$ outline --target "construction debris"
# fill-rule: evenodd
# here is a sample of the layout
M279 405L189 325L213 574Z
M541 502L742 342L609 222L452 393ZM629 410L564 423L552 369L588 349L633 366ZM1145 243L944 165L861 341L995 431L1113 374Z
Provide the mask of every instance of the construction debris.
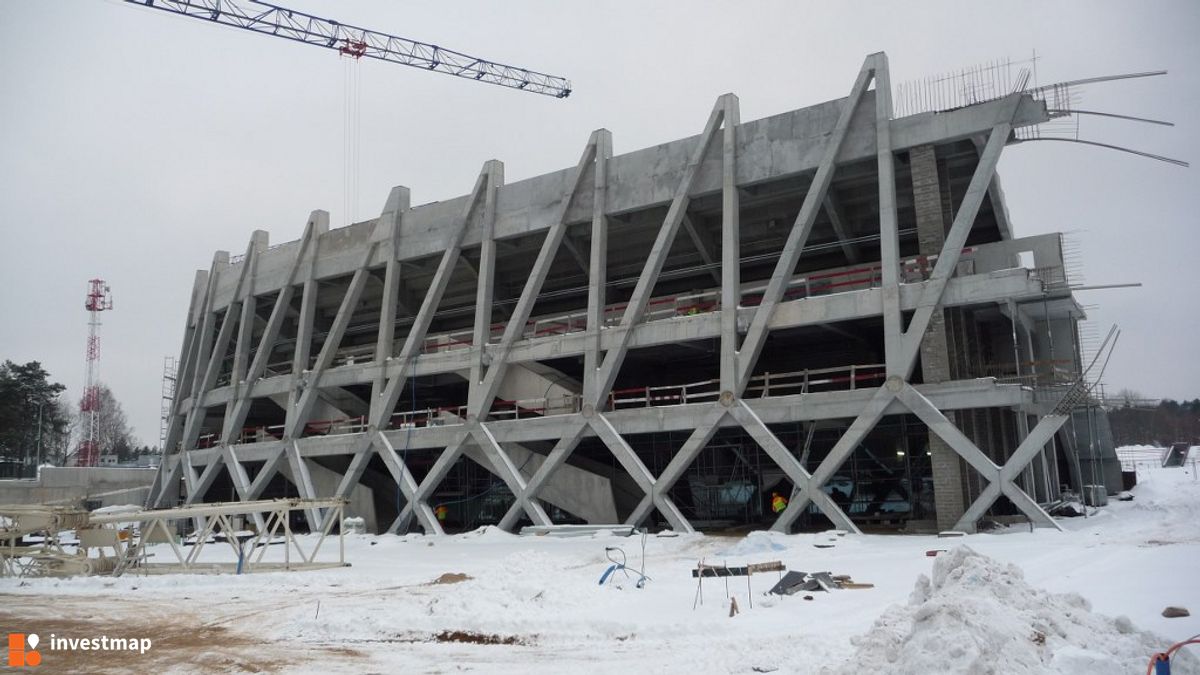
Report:
M1173 606L1168 606L1162 611L1162 616L1166 618L1181 618L1190 616L1190 612L1185 608Z
M614 572L621 571L626 579L632 579L630 572L638 577L635 583L636 588L642 589L650 578L645 575L645 533L643 533L642 542L642 560L641 569L634 569L627 566L627 557L623 548L610 546L605 548L605 555L611 564L606 569L599 580L599 585L603 585L614 576ZM613 557L613 553L620 553L620 561Z
M791 595L800 590L805 583L807 573L800 571L788 571L779 582L768 591L770 594L781 595Z
M628 537L633 535L637 529L631 526L616 524L610 525L564 524L562 525L533 525L522 527L519 533L522 536L547 536L568 538L572 537L593 536L597 534L606 534L610 533L616 536Z
M801 592L820 591L828 592L832 590L845 589L866 589L873 588L874 584L854 582L849 575L833 575L829 572L821 572L809 573L793 571L788 573L767 593L778 595L793 595ZM812 596L805 596L805 600L811 600Z
M1164 451L1161 464L1163 468L1178 468L1184 466L1188 458L1190 447L1188 443L1173 443L1171 447Z
M1064 490L1064 499L1061 501L1048 507L1047 512L1051 515L1057 517L1078 517L1086 515L1086 509L1074 494Z

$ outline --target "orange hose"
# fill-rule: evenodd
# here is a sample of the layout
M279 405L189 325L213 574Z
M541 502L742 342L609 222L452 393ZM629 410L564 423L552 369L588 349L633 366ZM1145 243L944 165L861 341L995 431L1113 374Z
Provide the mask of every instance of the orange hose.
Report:
M1156 664L1160 659L1164 659L1169 662L1175 652L1184 646L1192 644L1200 644L1200 634L1172 646L1165 652L1152 655L1147 670L1147 675L1152 675Z

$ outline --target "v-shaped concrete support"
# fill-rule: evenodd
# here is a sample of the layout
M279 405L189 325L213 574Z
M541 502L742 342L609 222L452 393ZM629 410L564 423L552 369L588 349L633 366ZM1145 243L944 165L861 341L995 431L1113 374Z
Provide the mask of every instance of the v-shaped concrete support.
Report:
M534 500L547 483L550 476L564 464L577 446L587 425L581 415L575 415L572 420L566 423L561 436L541 466L533 473L522 492L514 494L516 499L498 525L503 529L508 530L515 526L525 508L524 504Z
M464 452L465 444L470 442L470 433L464 433L451 445L443 451L423 479L409 498L397 517L388 528L388 533L395 533L407 526L415 511L419 509L428 509L428 498L442 481L454 464ZM426 525L427 532L438 534L442 534L442 529L435 519L432 523Z
M866 434L874 427L894 394L881 387L811 476L805 469L749 408L743 405L734 414L760 445L787 474L797 489L783 513L779 515L772 527L774 531L790 532L791 526L810 502L816 504L818 508L838 528L856 533L860 530L822 488L833 475Z
M1061 526L1014 482L1021 471L1068 418L1065 414L1053 413L1045 416L1013 453L1003 467L997 466L930 402L913 387L906 385L898 396L903 403L977 471L989 484L956 524L956 530L973 531L976 522L1002 493L1010 498L1014 505L1035 523L1061 530Z
M679 513L679 509L668 496L670 491L694 461L716 432L721 421L729 414L729 410L719 401L703 416L693 432L676 453L653 484L652 490L646 494L630 515L626 522L631 525L639 525L649 516L652 509L656 508L665 515ZM694 532L692 526L685 521L683 527L676 528L686 532Z

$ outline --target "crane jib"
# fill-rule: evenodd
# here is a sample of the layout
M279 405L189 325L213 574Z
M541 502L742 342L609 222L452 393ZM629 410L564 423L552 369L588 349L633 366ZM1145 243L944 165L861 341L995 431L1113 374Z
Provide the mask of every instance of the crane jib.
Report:
M359 59L365 57L438 72L445 74L558 98L567 98L571 92L571 82L564 78L476 57L430 44L342 23L256 0L123 0L128 3L210 21L242 29L335 50L341 55Z

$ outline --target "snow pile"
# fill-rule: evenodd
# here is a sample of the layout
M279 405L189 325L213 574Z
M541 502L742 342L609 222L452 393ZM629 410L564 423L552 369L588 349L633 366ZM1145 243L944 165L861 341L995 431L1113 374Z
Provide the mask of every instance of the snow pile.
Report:
M1123 446L1116 448L1115 452L1121 462L1123 470L1134 470L1137 465L1158 467L1161 463L1166 448L1153 445L1136 444Z
M935 560L931 579L921 574L906 606L893 606L884 612L867 634L851 639L857 652L838 672L847 673L875 672L924 674L938 672L968 673L1125 675L1145 671L1150 655L1168 648L1171 641L1138 629L1124 616L1114 619L1092 613L1089 601L1076 594L1054 594L1029 586L1020 567L1003 564L961 545ZM1173 673L1200 673L1200 661L1186 653L1175 658Z
M772 531L755 531L749 533L735 545L717 553L718 556L737 557L752 556L783 551L787 549L788 536Z
M493 525L486 525L457 535L457 538L462 539L497 540L510 540L518 536Z

